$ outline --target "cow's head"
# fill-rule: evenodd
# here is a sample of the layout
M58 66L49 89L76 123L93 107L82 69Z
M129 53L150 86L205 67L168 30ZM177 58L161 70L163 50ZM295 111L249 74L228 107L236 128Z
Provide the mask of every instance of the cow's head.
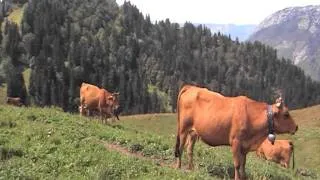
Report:
M298 126L290 115L288 107L285 105L283 100L280 96L280 98L278 98L273 106L274 120L274 128L276 133L289 133L293 134L298 130Z
M116 117L119 120L118 114L119 115L121 111L121 108L119 102L119 95L121 94L117 93L113 93L107 97L107 103L111 108L112 112Z

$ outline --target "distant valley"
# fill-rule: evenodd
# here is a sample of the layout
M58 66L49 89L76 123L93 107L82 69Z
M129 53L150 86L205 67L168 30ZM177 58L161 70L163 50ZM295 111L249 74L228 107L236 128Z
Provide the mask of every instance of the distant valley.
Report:
M239 41L244 41L248 39L249 37L253 32L257 26L258 25L250 24L239 25L233 24L212 24L208 23L206 24L202 24L204 25L211 30L212 33L217 33L219 32L223 34L228 35L230 34L231 37L234 41L238 36ZM201 24L199 23L192 23L197 26Z

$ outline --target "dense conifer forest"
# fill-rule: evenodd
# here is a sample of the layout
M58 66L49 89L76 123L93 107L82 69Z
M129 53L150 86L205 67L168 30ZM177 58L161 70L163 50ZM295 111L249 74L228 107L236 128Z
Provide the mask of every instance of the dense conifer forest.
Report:
M174 112L176 107L176 101L178 90L183 83L190 83L205 87L228 96L246 95L254 99L272 103L276 96L281 92L290 108L299 108L309 106L320 102L320 84L307 77L301 69L291 64L288 59L278 59L276 50L259 42L240 42L236 39L231 39L229 35L217 33L213 34L209 29L201 25L197 26L187 22L182 26L167 19L153 23L148 15L144 17L137 7L126 1L121 7L113 0L33 0L24 5L22 23L18 25L11 22L2 17L0 82L7 84L8 96L19 96L28 104L33 104L41 106L60 106L66 111L76 111L79 98L79 89L82 82L90 83L109 90L120 92L120 100L126 114L165 112ZM29 67L31 71L28 88L25 87L22 72Z

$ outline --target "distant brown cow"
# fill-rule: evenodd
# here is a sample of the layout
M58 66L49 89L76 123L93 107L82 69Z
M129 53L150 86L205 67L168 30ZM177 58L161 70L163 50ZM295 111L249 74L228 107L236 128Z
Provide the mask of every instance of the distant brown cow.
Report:
M273 146L267 138L259 147L256 151L257 156L265 159L271 161L273 161L282 165L283 167L288 168L289 168L290 159L293 154L294 149L293 148L293 143L289 140L276 140ZM293 162L293 167L291 168L294 168L294 164Z
M189 162L189 168L193 169L193 149L196 139L200 139L207 144L211 146L215 146L226 145L231 146L235 171L235 179L245 179L245 170L246 156L249 151L255 151L268 135L268 132L283 133L290 133L294 134L297 131L298 127L290 115L288 109L280 98L275 104L269 105L267 103L255 101L245 96L231 97L226 97L218 93L209 90L205 88L201 88L190 85L184 85L180 91L177 100L177 112L178 116L177 123L177 132L175 152L175 156L177 159L176 167L181 168L181 157L186 140L188 138L187 151Z
M111 93L104 89L100 89L99 87L86 83L82 83L80 90L80 105L79 110L82 115L86 114L89 115L91 110L92 111L96 111L100 112L100 115L102 119L112 117L113 115L119 120L120 109L118 97L120 93Z
M6 103L12 105L17 106L21 107L20 106L24 105L22 102L21 98L19 97L7 97L7 99Z

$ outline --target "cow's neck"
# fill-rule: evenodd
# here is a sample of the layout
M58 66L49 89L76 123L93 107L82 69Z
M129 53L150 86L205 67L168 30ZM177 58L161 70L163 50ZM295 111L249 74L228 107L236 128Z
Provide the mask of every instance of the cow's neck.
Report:
M252 102L248 104L248 108L247 109L249 117L249 122L251 122L250 130L247 132L251 132L249 136L248 137L248 147L252 150L254 150L264 141L268 134L268 129L267 110L267 105L266 103L256 102Z

